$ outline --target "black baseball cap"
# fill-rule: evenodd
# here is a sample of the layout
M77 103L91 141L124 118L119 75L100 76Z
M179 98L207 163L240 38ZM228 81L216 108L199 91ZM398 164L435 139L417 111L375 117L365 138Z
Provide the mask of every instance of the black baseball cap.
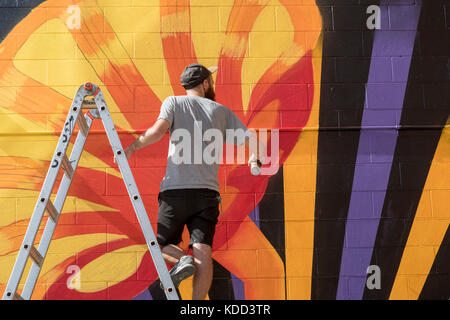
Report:
M187 66L184 70L180 78L181 84L186 90L192 89L201 83L211 75L219 69L215 66L207 68L200 64L195 63Z

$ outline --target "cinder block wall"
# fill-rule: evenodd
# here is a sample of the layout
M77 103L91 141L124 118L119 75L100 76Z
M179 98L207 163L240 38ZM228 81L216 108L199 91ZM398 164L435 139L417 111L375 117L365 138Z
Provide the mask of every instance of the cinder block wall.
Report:
M247 166L222 165L219 174L223 204L213 247L214 278L208 299L450 299L449 223L450 155L449 116L450 62L449 58L450 2L446 0L267 0L260 1L154 0L78 0L50 1L0 0L0 255L0 294L6 285L73 98L79 86L89 80L101 87L124 147L128 145L157 119L161 103L167 96L184 94L178 78L186 65L193 62L220 66L215 77L217 100L232 109L251 129L279 129L280 168L275 175L252 177ZM95 122L78 168L32 299L162 299L153 264L101 124ZM129 162L155 231L158 188L166 167L168 135L160 143L137 152ZM191 298L192 278L179 287L183 299ZM187 248L187 231L180 246ZM44 217L37 242L46 223Z

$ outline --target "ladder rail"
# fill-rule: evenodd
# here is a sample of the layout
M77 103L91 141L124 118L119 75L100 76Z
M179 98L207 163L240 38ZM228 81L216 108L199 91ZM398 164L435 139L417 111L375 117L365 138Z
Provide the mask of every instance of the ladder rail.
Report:
M82 101L73 101L69 114L66 119L65 126L61 134L49 168L46 175L43 185L28 226L11 274L2 299L11 300L21 296L17 294L17 289L21 279L32 248L46 209L47 204L50 199L57 176L62 165L62 160L66 153L71 138L73 133L75 122L81 109L81 105Z
M45 259L49 246L66 199L68 192L72 182L72 178L70 178L66 175L64 175L54 201L54 206L58 214L55 220L51 219L48 219L39 244L38 250ZM92 124L92 119L87 115L84 116L87 125L83 131L79 131L70 156L69 163L72 167L73 173L74 175L80 159ZM36 264L32 264L31 268L28 274L22 294L22 297L26 300L30 299L36 284L41 268Z
M178 300L179 298L172 281L165 262L162 256L161 250L158 244L152 227L138 189L127 160L109 111L107 107L101 90L97 88L98 93L95 98L98 107L98 111L102 120L107 135L126 187L138 220L142 230L154 264L156 268L160 280L164 288L164 292L168 300Z

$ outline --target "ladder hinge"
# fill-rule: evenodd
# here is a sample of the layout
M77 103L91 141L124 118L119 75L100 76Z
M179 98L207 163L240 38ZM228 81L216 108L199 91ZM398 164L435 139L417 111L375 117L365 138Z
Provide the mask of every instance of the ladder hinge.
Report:
M82 109L96 109L97 107L95 100L96 99L86 99L88 100L83 100L82 105Z

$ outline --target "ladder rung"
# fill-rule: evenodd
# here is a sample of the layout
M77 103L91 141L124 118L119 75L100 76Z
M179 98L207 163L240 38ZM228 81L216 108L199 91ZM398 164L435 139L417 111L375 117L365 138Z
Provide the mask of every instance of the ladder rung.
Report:
M46 209L48 213L48 214L52 220L56 223L58 218L59 214L57 210L52 202L53 201L48 200L47 204Z
M70 163L68 157L67 159L67 155L64 155L62 162L63 169L69 178L72 179L73 175L73 169L71 164Z
M35 247L36 246L31 246L30 251L30 255L31 257L38 266L41 267L44 259L43 257Z
M14 295L13 301L14 300L24 300L24 298L16 292Z
M88 125L83 113L81 112L80 112L77 120L79 127L82 132L84 136L87 136L88 132Z

